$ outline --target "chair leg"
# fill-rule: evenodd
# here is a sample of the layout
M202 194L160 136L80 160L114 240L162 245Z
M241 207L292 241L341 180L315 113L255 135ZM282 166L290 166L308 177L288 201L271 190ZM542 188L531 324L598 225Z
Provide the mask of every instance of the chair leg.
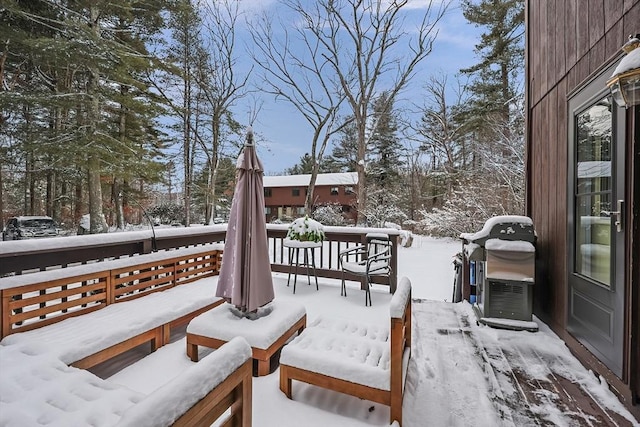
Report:
M294 280L293 293L294 294L295 294L296 288L297 279L299 262L299 248L295 248L295 261L296 263Z
M346 288L344 276L344 270L342 273L341 291L341 296L347 297L345 296L347 296L346 292Z
M311 257L312 261L313 273L315 278L316 290L319 290L318 283L317 275L316 270L315 259L314 251L315 253L315 251L312 247L311 252Z
M293 254L294 250L293 249L289 249L289 269L288 274L287 287L288 287L290 283L291 271L293 267L292 262L293 264Z
M371 283L370 278L368 275L366 280L365 299L365 306L372 306L370 289Z

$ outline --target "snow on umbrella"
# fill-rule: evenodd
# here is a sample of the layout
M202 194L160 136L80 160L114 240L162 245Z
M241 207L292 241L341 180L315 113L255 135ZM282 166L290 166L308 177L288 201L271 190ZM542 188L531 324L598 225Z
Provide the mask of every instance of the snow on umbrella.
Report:
M264 206L263 167L257 156L253 140L253 132L249 127L244 148L238 159L236 166L236 174L237 180L229 218L222 264L216 294L235 306L244 315L248 317L260 307L275 299L269 257Z

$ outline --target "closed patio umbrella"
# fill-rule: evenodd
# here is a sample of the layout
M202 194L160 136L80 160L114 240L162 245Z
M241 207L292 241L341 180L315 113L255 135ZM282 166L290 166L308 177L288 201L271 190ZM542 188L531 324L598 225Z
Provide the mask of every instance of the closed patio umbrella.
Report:
M248 128L245 145L236 165L236 176L237 180L229 218L222 264L216 294L235 306L244 315L248 315L274 299L274 291L269 259L264 204L263 175L263 166L257 156L253 140L253 131Z

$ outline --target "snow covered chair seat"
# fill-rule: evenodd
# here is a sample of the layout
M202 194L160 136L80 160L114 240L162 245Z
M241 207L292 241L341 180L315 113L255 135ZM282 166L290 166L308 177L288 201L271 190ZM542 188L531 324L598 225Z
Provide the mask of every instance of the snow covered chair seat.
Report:
M31 330L16 333L6 336L0 343L5 346L17 346L29 353L49 352L66 364L81 368L88 368L146 342L151 342L152 351L168 342L170 329L177 324L188 322L191 318L223 302L221 298L214 297L215 283L214 279L206 278L184 285L176 286L166 290L149 294L139 298L108 305L100 309Z
M296 380L390 406L390 422L402 423L402 404L405 375L411 348L411 285L408 278L402 277L390 304L390 329L386 331L364 324L322 319L313 322L296 338L282 349L280 360L280 388L288 398L292 399L292 380Z
M252 397L251 356L250 346L241 338L236 338L206 357L199 363L189 367L178 376L150 394L146 395L97 377L88 371L68 366L50 353L26 352L14 346L0 346L0 357L3 367L0 371L0 425L7 426L115 426L145 427L209 425L231 407L228 426L251 426Z

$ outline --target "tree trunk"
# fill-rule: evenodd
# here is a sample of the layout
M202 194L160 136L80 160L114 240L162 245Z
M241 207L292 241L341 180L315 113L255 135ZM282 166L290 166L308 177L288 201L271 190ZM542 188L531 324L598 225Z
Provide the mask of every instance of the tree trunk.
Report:
M90 234L104 233L108 231L104 218L102 210L102 194L100 176L100 159L95 154L90 154L88 161L88 184L89 196Z
M100 158L97 152L94 150L89 152L88 156L88 180L89 196L90 234L108 232L102 210L102 196L100 176ZM87 85L87 93L90 98L90 102L88 116L88 139L91 140L96 137L97 124L100 119L99 108L99 100L96 93L100 78L98 70L94 67L89 68L89 77ZM99 10L96 6L90 8L90 22L92 26L92 30L96 38L100 38L99 17Z
M84 200L83 191L82 180L78 180L75 184L75 193L74 220L74 225L79 225L81 220L84 213Z
M360 118L356 118L356 121L358 129L358 140L356 170L358 178L357 189L357 225L366 225L366 219L365 215L367 203L366 174L365 162L366 146L366 120Z
M122 187L117 177L113 177L113 192L112 196L115 213L115 221L116 229L120 230L124 230L125 226L123 207Z
M54 217L54 210L55 188L55 174L52 169L48 169L46 176L46 215L51 216L49 217Z

